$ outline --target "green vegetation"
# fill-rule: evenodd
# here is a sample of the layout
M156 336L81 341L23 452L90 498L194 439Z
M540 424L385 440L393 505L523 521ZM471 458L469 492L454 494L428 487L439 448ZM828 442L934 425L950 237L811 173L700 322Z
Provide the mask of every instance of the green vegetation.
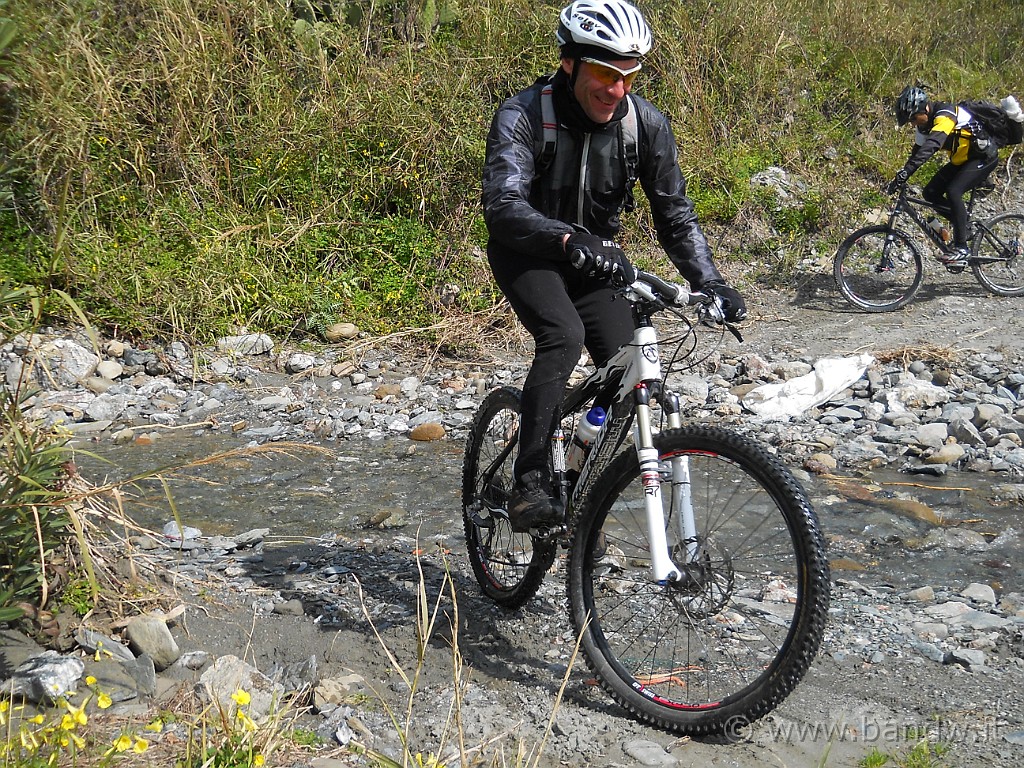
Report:
M884 752L874 749L858 763L861 768L882 768L887 765L893 768L941 768L948 765L947 759L950 748L940 742L934 742L924 736L909 748L892 753ZM912 733L907 737L913 737Z
M552 30L560 2L527 0L288 2L282 0L22 1L15 28L0 0L0 272L14 283L67 291L95 322L131 334L207 338L241 325L268 331L314 333L340 319L379 333L422 326L493 307L498 297L479 251L485 240L479 209L479 177L488 122L499 102L557 64ZM758 242L719 248L719 261L757 262L764 254L792 253L748 275L788 269L813 237L836 242L849 214L861 211L867 186L877 187L902 161L910 136L894 129L888 105L902 86L918 77L939 95L1000 97L1017 85L1024 6L1009 0L983 0L972 5L970 25L949 25L961 5L955 0L777 0L686 3L639 0L656 32L657 46L635 90L655 101L674 121L690 189L709 230L744 225L753 217L768 224ZM751 187L750 177L773 164L783 167L805 185L793 205ZM651 241L644 213L624 240L641 252ZM449 282L461 288L454 303L440 298Z

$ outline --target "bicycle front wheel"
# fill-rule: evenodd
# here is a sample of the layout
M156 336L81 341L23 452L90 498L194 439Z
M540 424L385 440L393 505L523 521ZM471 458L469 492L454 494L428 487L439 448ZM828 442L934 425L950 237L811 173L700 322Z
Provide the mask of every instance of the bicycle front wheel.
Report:
M870 312L894 311L907 305L914 297L922 284L923 274L923 262L919 251L908 235L885 225L861 228L848 236L838 248L833 265L833 274L836 285L843 297L855 307Z
M1024 295L1024 215L1017 213L1004 213L993 218L980 227L974 240L971 265L976 280L987 290L996 295L1011 297Z
M652 582L643 485L636 453L621 453L600 476L584 502L570 556L569 577L570 612L588 664L609 694L639 720L683 734L740 733L747 724L773 710L795 687L815 658L823 635L829 604L829 571L818 522L802 487L779 461L749 439L716 427L688 426L657 435L669 554L685 577L666 584ZM685 538L680 531L681 509L692 506L697 536ZM673 490L673 462L686 462L690 482L688 493L677 480Z
M518 451L518 436L521 406L521 391L506 387L491 392L481 404L470 431L463 463L463 519L469 558L474 575L485 595L501 606L513 608L523 605L536 593L556 554L555 542L532 538L529 534L514 532L506 514L508 500L514 484L513 467Z

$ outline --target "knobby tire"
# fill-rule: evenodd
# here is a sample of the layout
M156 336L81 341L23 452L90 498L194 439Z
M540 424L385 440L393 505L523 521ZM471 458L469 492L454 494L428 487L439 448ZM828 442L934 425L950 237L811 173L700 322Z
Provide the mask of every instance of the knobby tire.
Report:
M975 279L988 291L998 296L1014 297L1024 295L1024 224L1024 215L1017 213L1004 213L985 222L974 239L971 266Z
M662 489L671 556L682 567L684 542L676 530L669 471L671 459L685 459L690 467L692 501L698 532L698 554L682 581L661 586L651 580L640 470L635 452L623 452L607 466L582 504L571 549L568 579L570 614L588 664L607 692L637 719L682 734L741 733L747 724L771 711L794 689L812 663L822 639L829 605L829 572L823 537L803 488L782 463L750 439L716 427L689 426L660 433L655 439L661 462Z
M507 518L499 510L505 510L514 484L512 469L518 450L518 433L521 408L521 390L505 387L493 391L486 397L477 412L468 437L463 464L463 519L469 559L476 579L485 595L499 605L508 608L518 608L527 602L538 590L556 555L556 546L553 541L533 538L529 534L514 532ZM488 483L482 478L494 460L511 444L512 449L503 460ZM489 527L478 523L479 518L488 521Z
M920 288L923 278L923 263L919 249L907 234L884 225L857 229L840 244L833 262L833 275L835 283L842 296L852 305L867 312L884 312L898 310L912 301Z

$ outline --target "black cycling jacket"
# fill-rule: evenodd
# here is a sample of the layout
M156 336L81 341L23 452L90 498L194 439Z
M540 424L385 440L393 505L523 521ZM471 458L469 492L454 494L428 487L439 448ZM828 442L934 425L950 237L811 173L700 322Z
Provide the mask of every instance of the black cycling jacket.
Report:
M528 256L567 262L561 239L578 225L595 235L616 239L620 228L620 215L633 198L622 151L618 118L589 130L568 127L557 91L554 105L559 119L557 151L550 167L540 169L538 161L543 143L541 90L550 78L546 77L503 103L494 116L488 135L482 189L483 212L489 233L488 250L491 258L512 259ZM686 194L686 182L678 165L676 141L667 118L646 99L630 95L638 117L637 175L650 204L658 240L682 276L697 290L709 280L722 280L691 201ZM555 76L555 88L567 88L565 79Z

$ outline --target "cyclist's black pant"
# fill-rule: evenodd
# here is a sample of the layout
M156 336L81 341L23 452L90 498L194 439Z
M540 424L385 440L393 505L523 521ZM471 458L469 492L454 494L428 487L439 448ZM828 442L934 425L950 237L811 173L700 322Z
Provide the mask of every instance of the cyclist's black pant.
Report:
M998 155L968 161L961 165L945 164L925 186L922 193L924 198L935 206L936 210L948 217L952 226L954 247L967 247L967 212L963 197L966 192L984 182L997 164Z
M513 471L517 479L527 472L538 469L549 477L548 443L558 421L559 406L567 384L585 346L594 364L600 366L632 338L633 322L630 303L602 280L586 277L568 264L519 256L511 258L491 258L490 263L497 283L535 343L535 356L523 389L519 455Z

